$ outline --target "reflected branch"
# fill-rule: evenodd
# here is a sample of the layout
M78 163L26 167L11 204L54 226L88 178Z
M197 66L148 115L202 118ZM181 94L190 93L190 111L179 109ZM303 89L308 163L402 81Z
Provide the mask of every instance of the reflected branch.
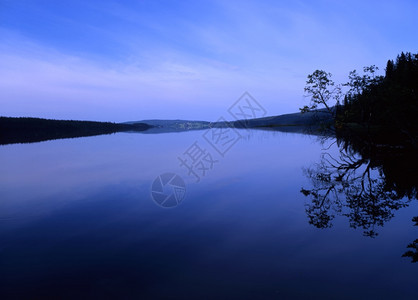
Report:
M402 255L402 257L409 257L412 259L411 262L414 263L418 262L418 239L416 239L410 244L406 247L411 249L413 250L409 250ZM414 226L418 226L418 216L414 217L411 221L415 222Z
M348 218L350 227L363 229L363 235L376 238L378 227L383 227L385 223L392 219L395 211L407 206L411 199L416 198L417 191L416 184L409 179L406 185L401 182L404 177L413 176L413 172L399 176L399 166L410 165L415 161L414 152L388 151L380 145L376 146L369 141L361 141L341 140L337 139L338 149L337 155L326 152L322 153L320 161L309 168L304 168L304 173L313 185L308 189L302 187L301 192L311 200L304 206L310 223L318 228L332 228L332 221L338 214ZM397 163L393 164L395 158Z

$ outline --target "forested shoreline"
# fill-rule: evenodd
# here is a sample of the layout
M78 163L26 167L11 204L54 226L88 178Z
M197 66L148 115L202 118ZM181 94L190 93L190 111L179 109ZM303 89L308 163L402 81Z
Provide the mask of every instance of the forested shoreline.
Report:
M364 134L374 138L378 141L383 141L407 144L417 148L418 136L418 124L417 120L418 110L418 54L402 53L394 60L388 60L384 76L374 76L376 69L374 66L364 68L365 73L362 77L355 71L350 72L349 81L346 85L350 88L344 97L342 105L337 105L336 116L336 128L343 134L357 133Z
M8 117L0 117L0 144L27 143L66 138L72 138L108 134L125 131L144 131L151 127L150 125L142 123L130 124L126 124L106 122L84 121L68 120L59 120L36 118L30 118L22 117L18 118Z

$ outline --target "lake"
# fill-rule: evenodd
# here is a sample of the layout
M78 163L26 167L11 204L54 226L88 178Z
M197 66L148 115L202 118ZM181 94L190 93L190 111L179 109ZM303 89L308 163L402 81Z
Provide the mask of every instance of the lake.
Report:
M418 229L411 220L418 215L417 200L402 197L392 206L389 200L381 207L353 203L352 190L338 201L314 202L314 190L325 182L329 187L330 177L324 180L308 171L320 167L322 158L339 156L338 146L331 140L321 144L318 137L295 133L240 129L229 140L217 137L216 144L211 134L204 131L160 134L122 133L82 138L0 146L0 294L3 299L215 299L415 299L418 292L418 265L411 262L411 257L401 257L409 250L408 245L418 238ZM378 182L379 171L375 170L370 184ZM195 162L195 169L188 169L187 165Z

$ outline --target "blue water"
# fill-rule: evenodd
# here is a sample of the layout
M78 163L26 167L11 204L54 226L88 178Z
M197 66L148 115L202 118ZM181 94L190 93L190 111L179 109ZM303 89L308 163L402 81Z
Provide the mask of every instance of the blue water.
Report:
M0 146L0 299L297 299L415 299L418 292L418 266L402 256L408 244L418 237L418 230L410 220L418 214L416 199L406 207L395 211L392 219L381 227L376 238L364 237L361 229L352 229L344 216L334 218L332 229L319 229L309 224L304 205L310 200L299 191L311 184L302 171L318 161L324 148L315 137L302 134L240 130L241 139L221 157L203 137L203 131L163 134L138 134L128 133L27 144ZM178 174L185 182L187 192L179 205L169 208L160 207L152 198L151 187L157 176L167 172ZM178 160L195 141L217 161L198 181ZM327 151L337 152L335 145Z

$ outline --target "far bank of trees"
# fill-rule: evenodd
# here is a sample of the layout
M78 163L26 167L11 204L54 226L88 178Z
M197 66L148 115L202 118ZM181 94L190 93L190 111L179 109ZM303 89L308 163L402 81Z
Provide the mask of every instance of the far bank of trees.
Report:
M301 112L322 108L334 116L336 130L355 131L382 137L387 136L408 142L416 146L418 134L418 54L402 53L394 60L389 60L386 65L385 76L376 76L378 68L374 65L363 68L363 73L359 74L356 70L350 72L348 82L337 86L331 79L331 74L321 70L317 70L313 74L309 75L305 91L311 99L310 105L301 109ZM342 89L345 89L345 93L341 93Z
M58 120L35 118L22 118L0 117L0 144L21 143L25 143L64 138L69 138L107 134L123 131L142 131L151 127L144 123L126 124L106 122L83 121L67 120Z

